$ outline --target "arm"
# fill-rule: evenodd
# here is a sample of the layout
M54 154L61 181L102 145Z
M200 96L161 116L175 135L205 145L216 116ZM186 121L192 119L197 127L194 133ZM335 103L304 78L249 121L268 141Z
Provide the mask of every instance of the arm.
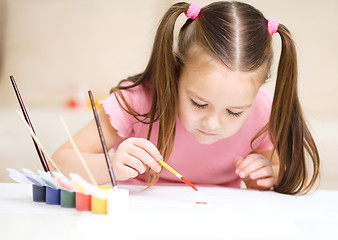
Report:
M244 158L238 156L235 160L236 172L245 183L248 189L249 188L265 190L272 189L278 178L279 166L279 159L277 154L272 152L272 149L267 151L259 152L250 154Z
M121 143L116 152L109 151L109 155L116 180L124 180L135 177L146 170L146 165L147 165L157 172L161 169L156 160L161 157L157 149L152 143L145 139L137 138L131 138L124 141L117 133L117 131L110 125L109 118L104 111L100 111L98 115L103 133L106 141L107 149L111 149L118 144ZM86 126L73 136L74 139L82 155L98 184L106 183L110 180L105 159L96 124L94 120L93 120L86 125ZM52 157L57 166L59 167L63 174L67 175L71 172L76 172L88 180L89 178L77 155L70 142L68 141L56 150Z

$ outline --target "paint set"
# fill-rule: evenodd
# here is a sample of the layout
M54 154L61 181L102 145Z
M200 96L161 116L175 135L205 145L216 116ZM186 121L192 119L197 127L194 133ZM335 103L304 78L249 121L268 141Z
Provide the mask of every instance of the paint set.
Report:
M39 170L37 174L30 170L25 168L22 169L23 173L11 168L7 168L10 177L16 182L26 184L32 184L32 198L34 202L44 202L49 205L59 205L65 208L74 208L80 211L89 211L100 214L116 215L118 213L126 213L128 209L129 192L127 189L113 188L106 186L95 186L86 181L77 174L73 173L70 174L70 178L68 178L59 172L54 172L52 177L50 173Z
M28 169L24 168L22 173L11 168L7 168L12 179L19 183L32 184L32 189L33 201L38 202L44 202L50 205L59 205L66 208L75 208L81 211L90 211L94 213L98 213L111 215L122 214L127 210L128 205L129 191L125 189L118 189L113 172L104 138L91 91L88 92L92 107L106 162L111 182L113 187L108 187L98 186L79 150L74 141L62 117L60 119L66 131L70 141L78 157L85 169L92 183L88 183L79 174L71 173L69 179L64 175L49 156L36 136L34 129L13 76L9 76L22 111L23 115L17 110L18 114L29 131L44 171L38 169L38 174ZM53 167L57 171L51 172L47 160Z

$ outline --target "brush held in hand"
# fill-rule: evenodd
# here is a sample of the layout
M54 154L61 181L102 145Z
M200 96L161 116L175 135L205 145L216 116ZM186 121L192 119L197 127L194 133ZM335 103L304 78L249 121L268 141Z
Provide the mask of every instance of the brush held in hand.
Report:
M102 146L106 161L109 172L110 177L113 187L116 188L117 186L112 168L108 152L103 134L99 120L96 109L93 97L91 91L88 91L89 96L93 112L96 123Z

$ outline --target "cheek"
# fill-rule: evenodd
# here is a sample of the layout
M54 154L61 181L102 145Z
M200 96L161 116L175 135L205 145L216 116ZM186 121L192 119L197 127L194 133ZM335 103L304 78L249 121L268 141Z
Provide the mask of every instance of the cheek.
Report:
M180 101L182 102L179 102L178 112L178 116L183 126L187 129L191 128L195 124L198 119L198 117L196 113L192 108L191 104L185 101Z
M241 121L237 120L231 120L233 121L228 121L228 122L225 126L224 137L229 137L233 135L237 132L239 131L239 130L242 126L243 125Z
M242 116L241 118L230 117L225 125L225 137L229 137L237 133L241 128L244 124L247 118L247 114L246 116Z

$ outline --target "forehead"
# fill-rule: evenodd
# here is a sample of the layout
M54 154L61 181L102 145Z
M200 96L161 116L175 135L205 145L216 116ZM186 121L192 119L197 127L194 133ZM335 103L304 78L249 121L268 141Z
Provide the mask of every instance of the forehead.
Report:
M180 81L180 87L184 88L191 93L195 93L200 97L207 99L209 101L223 101L235 105L241 105L252 104L262 83L263 70L259 69L255 71L245 72L231 70L220 61L212 57L200 48L198 47L192 47L190 51L189 56L182 69L179 81Z

